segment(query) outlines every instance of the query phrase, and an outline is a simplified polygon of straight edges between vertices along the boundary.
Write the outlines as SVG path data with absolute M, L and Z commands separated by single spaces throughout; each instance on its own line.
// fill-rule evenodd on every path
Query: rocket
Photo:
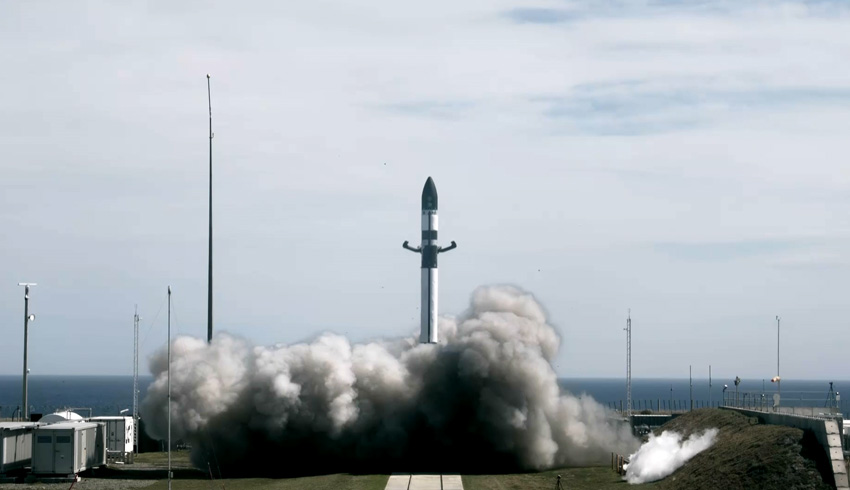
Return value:
M 422 192 L 421 230 L 422 232 L 421 247 L 410 247 L 408 241 L 403 242 L 403 248 L 421 254 L 421 320 L 420 343 L 438 343 L 438 275 L 437 258 L 438 254 L 457 248 L 456 242 L 452 241 L 450 246 L 444 248 L 437 245 L 438 237 L 438 198 L 436 188 L 432 178 L 428 177 Z

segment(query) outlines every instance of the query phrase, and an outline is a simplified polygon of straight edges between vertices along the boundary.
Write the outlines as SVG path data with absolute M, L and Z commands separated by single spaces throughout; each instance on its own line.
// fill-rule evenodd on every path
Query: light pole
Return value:
M 29 314 L 28 310 L 29 292 L 30 286 L 36 286 L 36 283 L 18 283 L 19 286 L 24 286 L 25 290 L 24 299 L 24 337 L 23 364 L 22 413 L 22 419 L 26 421 L 29 417 L 28 412 L 28 375 L 29 371 L 28 366 L 28 324 L 35 319 L 35 315 Z
M 741 382 L 740 378 L 736 376 L 735 381 L 734 379 L 735 389 L 735 406 L 738 407 L 738 399 L 739 401 L 738 392 L 738 387 Z
M 725 407 L 727 404 L 726 396 L 725 394 L 728 388 L 728 384 L 724 384 L 723 391 L 723 403 Z

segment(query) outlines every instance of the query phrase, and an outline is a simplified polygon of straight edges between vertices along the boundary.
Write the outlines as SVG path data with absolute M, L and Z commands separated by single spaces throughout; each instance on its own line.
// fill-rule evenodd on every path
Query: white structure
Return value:
M 105 435 L 102 424 L 86 422 L 60 422 L 47 425 L 39 425 L 33 432 L 32 459 L 32 473 L 36 475 L 56 475 L 71 476 L 86 470 L 106 465 L 106 456 Z
M 32 445 L 32 439 L 33 429 L 39 424 L 34 422 L 0 422 L 0 475 L 5 474 L 10 471 L 21 469 L 31 465 Z
M 134 450 L 135 431 L 134 418 L 131 416 L 99 416 L 87 419 L 92 422 L 99 422 L 105 425 L 107 459 L 108 462 L 117 461 L 127 463 L 132 462 Z
M 431 177 L 428 177 L 422 193 L 421 224 L 421 247 L 410 247 L 407 240 L 403 244 L 403 248 L 421 254 L 421 303 L 420 307 L 421 317 L 420 343 L 437 343 L 439 338 L 438 333 L 438 254 L 454 249 L 457 245 L 453 240 L 450 246 L 444 248 L 437 245 L 438 239 L 438 197 L 435 185 Z
M 80 415 L 74 412 L 70 411 L 62 411 L 49 414 L 41 418 L 40 423 L 43 424 L 51 424 L 65 422 L 83 422 L 84 418 Z

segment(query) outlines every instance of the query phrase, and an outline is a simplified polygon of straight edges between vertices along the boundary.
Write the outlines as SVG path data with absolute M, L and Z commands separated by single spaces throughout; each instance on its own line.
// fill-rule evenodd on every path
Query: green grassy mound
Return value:
M 752 489 L 775 490 L 816 490 L 833 488 L 824 451 L 811 434 L 805 434 L 802 430 L 783 426 L 759 424 L 757 419 L 744 416 L 731 410 L 713 409 L 700 409 L 682 415 L 668 422 L 657 431 L 670 430 L 681 433 L 686 437 L 710 428 L 718 428 L 719 432 L 714 445 L 695 456 L 676 472 L 656 484 L 658 489 L 700 489 L 747 490 Z

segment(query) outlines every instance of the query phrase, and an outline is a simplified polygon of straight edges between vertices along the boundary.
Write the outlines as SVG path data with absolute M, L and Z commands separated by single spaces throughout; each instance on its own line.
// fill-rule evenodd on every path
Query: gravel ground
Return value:
M 105 469 L 96 470 L 95 476 L 84 473 L 79 481 L 73 485 L 73 490 L 125 490 L 143 488 L 152 486 L 159 480 L 164 480 L 166 476 L 165 467 L 159 465 L 159 461 L 147 461 L 143 460 L 131 465 L 114 464 Z M 69 490 L 72 482 L 54 483 L 35 482 L 37 483 L 0 483 L 0 490 Z M 197 474 L 203 475 L 189 466 L 187 456 L 184 456 L 173 465 L 174 476 L 193 477 Z

